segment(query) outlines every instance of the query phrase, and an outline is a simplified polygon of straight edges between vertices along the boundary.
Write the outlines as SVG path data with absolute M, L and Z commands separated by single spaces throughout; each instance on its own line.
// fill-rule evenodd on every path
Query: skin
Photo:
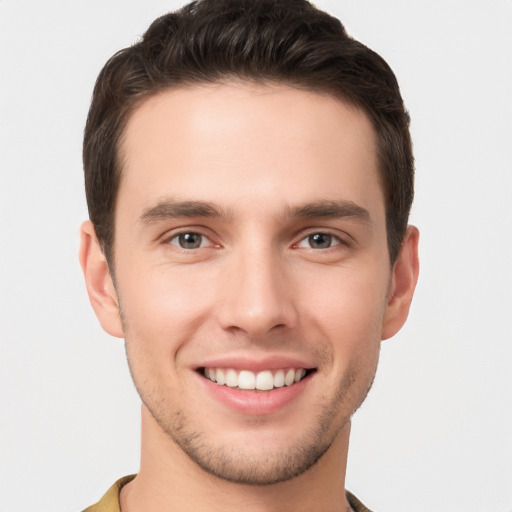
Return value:
M 81 260 L 91 302 L 105 331 L 124 338 L 131 372 L 142 401 L 142 455 L 139 476 L 120 493 L 123 511 L 147 510 L 238 509 L 243 502 L 245 510 L 346 510 L 344 484 L 351 416 L 363 401 L 375 376 L 381 340 L 394 335 L 405 323 L 418 274 L 418 230 L 409 226 L 398 260 L 392 266 L 388 260 L 384 197 L 380 182 L 373 127 L 363 112 L 332 97 L 274 84 L 227 83 L 174 89 L 144 100 L 129 120 L 121 149 L 123 169 L 116 210 L 114 257 L 115 286 L 90 221 L 82 226 Z M 217 399 L 212 384 L 199 374 L 198 368 L 228 357 L 241 366 L 291 357 L 313 370 L 292 400 L 270 412 L 241 411 Z M 194 234 L 198 248 L 180 248 L 184 233 Z M 310 236 L 321 233 L 319 246 Z

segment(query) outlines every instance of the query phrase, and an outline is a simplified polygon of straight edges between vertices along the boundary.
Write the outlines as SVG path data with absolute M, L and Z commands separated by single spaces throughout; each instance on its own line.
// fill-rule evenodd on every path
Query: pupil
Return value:
M 181 248 L 192 249 L 200 247 L 201 243 L 201 235 L 194 233 L 187 233 L 179 235 L 179 241 Z
M 309 242 L 311 247 L 316 248 L 326 248 L 330 247 L 332 239 L 331 235 L 326 234 L 322 233 L 318 233 L 313 235 L 309 236 Z

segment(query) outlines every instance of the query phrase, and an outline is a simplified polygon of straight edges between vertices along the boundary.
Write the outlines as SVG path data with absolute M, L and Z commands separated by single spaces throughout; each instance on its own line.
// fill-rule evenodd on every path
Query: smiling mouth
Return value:
M 253 372 L 248 370 L 236 370 L 232 368 L 208 368 L 205 367 L 197 369 L 202 376 L 219 385 L 244 390 L 270 391 L 276 388 L 291 386 L 303 380 L 316 371 L 316 369 L 295 368 L 291 368 L 272 370 L 265 370 L 257 372 Z

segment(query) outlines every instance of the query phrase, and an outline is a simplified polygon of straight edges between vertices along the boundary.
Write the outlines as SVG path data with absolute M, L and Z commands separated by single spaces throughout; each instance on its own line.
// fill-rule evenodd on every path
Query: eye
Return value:
M 193 232 L 184 232 L 176 235 L 170 239 L 168 243 L 179 247 L 186 250 L 197 249 L 205 247 L 211 245 L 211 241 L 205 236 L 201 234 Z
M 320 249 L 327 249 L 334 246 L 342 244 L 339 238 L 335 236 L 325 233 L 320 233 L 311 234 L 300 241 L 297 247 L 305 248 Z

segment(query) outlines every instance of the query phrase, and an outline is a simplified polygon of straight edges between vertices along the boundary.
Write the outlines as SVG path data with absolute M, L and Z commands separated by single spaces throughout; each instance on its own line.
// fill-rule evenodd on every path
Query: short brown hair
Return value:
M 120 51 L 110 58 L 100 73 L 95 86 L 84 135 L 83 156 L 86 192 L 90 218 L 109 264 L 113 264 L 114 215 L 121 170 L 118 154 L 120 139 L 130 115 L 142 100 L 166 89 L 196 83 L 212 83 L 232 79 L 262 83 L 278 82 L 315 92 L 325 92 L 345 100 L 363 110 L 372 122 L 377 135 L 377 149 L 386 204 L 386 224 L 390 261 L 395 262 L 406 229 L 413 196 L 414 167 L 409 128 L 409 117 L 404 107 L 396 78 L 387 63 L 377 54 L 348 35 L 339 20 L 316 8 L 306 0 L 198 0 L 155 20 L 138 43 Z

